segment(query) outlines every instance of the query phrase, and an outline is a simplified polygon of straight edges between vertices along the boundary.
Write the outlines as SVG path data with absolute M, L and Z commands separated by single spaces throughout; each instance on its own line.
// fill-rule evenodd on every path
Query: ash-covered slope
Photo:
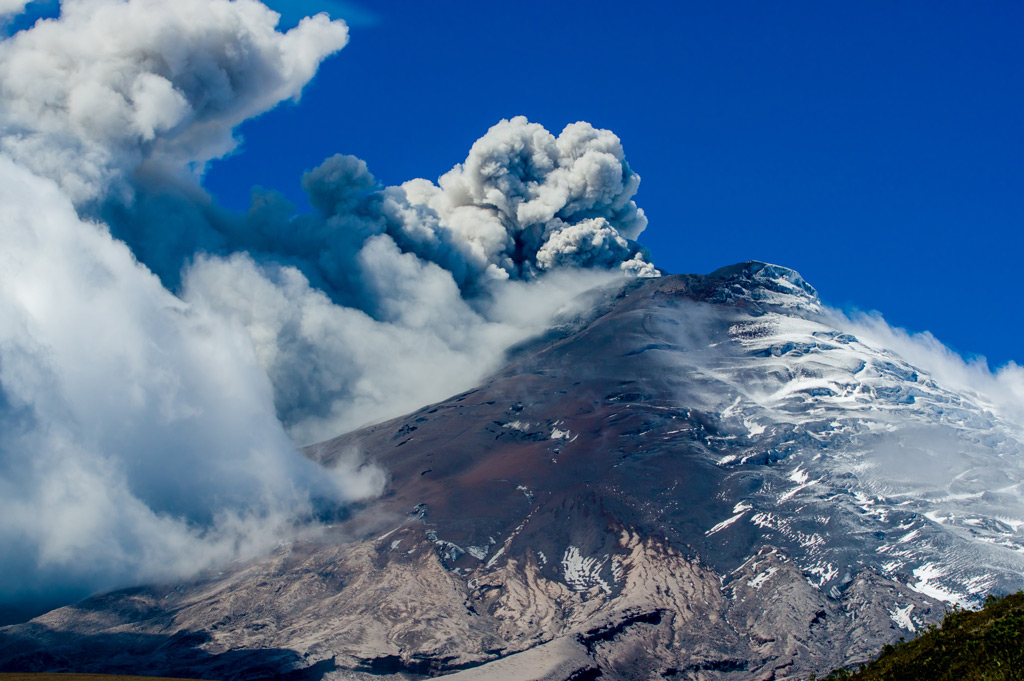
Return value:
M 1024 582 L 1024 516 L 1021 432 L 975 395 L 952 392 L 894 355 L 834 328 L 812 288 L 790 269 L 750 262 L 703 276 L 671 276 L 594 292 L 590 310 L 513 352 L 508 365 L 479 388 L 417 412 L 310 448 L 309 455 L 328 463 L 358 447 L 390 474 L 386 496 L 321 535 L 282 549 L 270 559 L 176 587 L 139 589 L 98 597 L 2 632 L 0 668 L 152 671 L 236 679 L 291 672 L 298 678 L 410 678 L 454 674 L 455 678 L 782 679 L 865 659 L 881 645 L 940 617 L 944 602 L 969 602 L 990 590 L 1018 589 Z

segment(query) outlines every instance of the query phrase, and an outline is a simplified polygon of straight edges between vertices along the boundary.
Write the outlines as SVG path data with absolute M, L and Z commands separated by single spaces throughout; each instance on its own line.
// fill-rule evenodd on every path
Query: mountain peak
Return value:
M 726 295 L 713 299 L 715 303 L 727 302 L 731 299 L 745 300 L 790 309 L 803 309 L 810 312 L 821 312 L 821 306 L 817 291 L 795 270 L 774 264 L 757 261 L 748 261 L 719 269 L 707 275 L 707 279 L 718 283 L 718 289 Z
M 824 314 L 824 309 L 814 287 L 807 283 L 799 273 L 789 268 L 759 261 L 748 261 L 721 268 L 705 275 L 687 274 L 668 275 L 655 279 L 642 280 L 628 289 L 643 287 L 656 295 L 685 298 L 714 305 L 744 308 L 756 316 L 769 312 L 775 312 L 804 318 Z

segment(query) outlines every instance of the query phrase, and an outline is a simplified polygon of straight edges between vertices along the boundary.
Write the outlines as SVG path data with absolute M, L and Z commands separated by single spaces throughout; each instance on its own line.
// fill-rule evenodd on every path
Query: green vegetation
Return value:
M 940 627 L 931 626 L 914 640 L 884 646 L 878 658 L 856 671 L 836 670 L 818 681 L 1024 681 L 1024 591 L 1001 598 L 990 596 L 981 611 L 955 610 L 947 613 Z

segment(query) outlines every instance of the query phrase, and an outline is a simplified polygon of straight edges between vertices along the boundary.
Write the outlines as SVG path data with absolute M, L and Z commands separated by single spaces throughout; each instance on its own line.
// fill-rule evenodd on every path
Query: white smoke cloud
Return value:
M 874 345 L 892 351 L 914 366 L 927 372 L 946 388 L 978 394 L 984 398 L 988 405 L 1010 423 L 1024 424 L 1024 368 L 1012 362 L 995 370 L 991 369 L 983 356 L 968 360 L 942 343 L 929 332 L 911 333 L 904 329 L 891 326 L 879 312 L 856 312 L 848 314 L 837 310 L 830 310 L 829 314 L 837 327 Z
M 330 253 L 335 257 L 347 251 L 356 252 L 373 236 L 388 234 L 402 250 L 445 268 L 462 290 L 485 287 L 491 282 L 511 279 L 528 280 L 558 268 L 600 268 L 640 276 L 658 276 L 645 251 L 635 240 L 646 226 L 646 218 L 632 199 L 641 181 L 626 163 L 620 140 L 610 131 L 596 129 L 584 121 L 568 125 L 558 137 L 522 116 L 499 122 L 473 145 L 466 160 L 441 177 L 437 184 L 421 178 L 374 193 L 375 181 L 361 160 L 337 154 L 306 175 L 303 185 L 325 222 L 292 223 L 287 231 L 291 245 L 318 239 L 331 242 Z M 353 255 L 342 262 L 319 260 L 312 269 L 334 288 L 344 288 Z M 275 252 L 289 251 L 289 245 L 277 243 Z
M 0 0 L 0 19 L 6 16 L 16 15 L 22 13 L 27 5 L 29 4 L 30 0 Z
M 323 59 L 346 44 L 346 26 L 322 16 L 305 19 L 285 34 L 274 30 L 279 16 L 255 0 L 64 0 L 60 14 L 0 42 L 0 471 L 0 605 L 66 597 L 133 582 L 183 577 L 214 564 L 263 552 L 321 512 L 380 492 L 386 475 L 354 454 L 330 471 L 301 456 L 295 448 L 392 415 L 396 416 L 474 385 L 499 365 L 505 348 L 543 329 L 578 293 L 617 276 L 658 274 L 636 240 L 647 221 L 632 199 L 639 184 L 614 133 L 572 123 L 557 137 L 522 118 L 501 122 L 476 143 L 466 161 L 440 179 L 381 189 L 360 160 L 335 155 L 303 178 L 316 214 L 299 216 L 275 194 L 258 194 L 247 216 L 221 210 L 197 182 L 205 163 L 235 148 L 234 126 L 283 100 L 297 97 Z M 25 3 L 7 4 L 0 11 L 21 11 Z
M 446 230 L 461 247 L 467 270 L 493 278 L 529 278 L 541 272 L 565 266 L 615 268 L 626 262 L 646 262 L 646 254 L 635 241 L 648 224 L 645 216 L 632 200 L 641 180 L 626 164 L 621 142 L 612 132 L 580 122 L 568 125 L 557 138 L 542 127 L 521 116 L 498 123 L 473 145 L 466 160 L 441 177 L 437 186 L 417 179 L 400 187 L 405 199 L 394 202 L 417 210 L 418 216 L 405 231 L 432 234 Z M 622 267 L 631 273 L 656 276 L 656 270 L 650 265 Z M 437 216 L 436 225 L 421 216 L 431 212 Z
M 502 348 L 539 328 L 541 316 L 511 327 L 488 304 L 514 281 L 543 281 L 556 272 L 587 270 L 613 275 L 657 276 L 645 250 L 632 239 L 647 223 L 632 199 L 640 179 L 626 166 L 618 137 L 583 123 L 571 124 L 558 138 L 521 117 L 497 124 L 474 145 L 466 161 L 434 183 L 420 178 L 396 187 L 379 188 L 363 160 L 336 154 L 304 176 L 303 185 L 318 214 L 294 216 L 294 210 L 272 195 L 258 195 L 245 219 L 210 212 L 189 195 L 160 194 L 150 203 L 150 189 L 142 188 L 136 205 L 111 217 L 116 234 L 173 288 L 189 301 L 199 301 L 249 328 L 273 383 L 278 414 L 297 442 L 310 443 L 367 422 L 395 415 L 469 387 L 499 361 Z M 551 300 L 562 304 L 582 289 L 559 276 L 547 283 Z M 385 348 L 401 360 L 383 360 Z
M 130 194 L 131 175 L 140 169 L 161 176 L 197 167 L 234 149 L 233 127 L 286 99 L 297 97 L 324 58 L 345 46 L 348 27 L 323 15 L 305 19 L 284 35 L 275 31 L 278 15 L 255 0 L 64 0 L 59 19 L 41 21 L 0 44 L 0 131 L 0 149 L 38 174 L 54 179 L 78 205 L 116 192 Z
M 234 320 L 249 331 L 260 365 L 264 367 L 276 389 L 279 416 L 297 441 L 311 444 L 366 424 L 402 414 L 474 386 L 499 366 L 505 348 L 544 329 L 553 317 L 583 291 L 608 281 L 610 274 L 600 271 L 562 272 L 540 282 L 509 282 L 475 307 L 462 298 L 448 271 L 400 251 L 386 234 L 372 238 L 359 254 L 357 266 L 369 298 L 377 298 L 378 319 L 356 309 L 335 305 L 294 267 L 256 264 L 249 255 L 236 254 L 227 258 L 200 258 L 187 274 L 183 297 L 195 305 Z

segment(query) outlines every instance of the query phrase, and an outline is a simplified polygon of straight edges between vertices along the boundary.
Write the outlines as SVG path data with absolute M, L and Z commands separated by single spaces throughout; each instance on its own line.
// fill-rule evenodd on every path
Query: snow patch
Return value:
M 917 538 L 920 534 L 920 530 L 915 529 L 897 540 L 897 543 L 907 543 Z
M 754 437 L 762 434 L 766 431 L 766 426 L 762 425 L 750 420 L 744 420 L 743 425 L 747 428 L 749 436 Z
M 758 589 L 778 571 L 778 567 L 772 566 L 752 579 L 747 582 L 748 586 Z
M 903 608 L 896 607 L 895 609 L 889 612 L 890 617 L 894 623 L 903 629 L 912 633 L 916 632 L 916 627 L 911 619 L 910 615 L 914 608 L 913 603 Z
M 741 397 L 737 396 L 732 404 L 723 411 L 721 413 L 721 418 L 726 419 L 730 417 L 734 412 L 739 405 L 742 399 Z
M 443 560 L 450 563 L 458 560 L 458 559 L 467 552 L 461 547 L 451 542 L 439 538 L 435 530 L 431 529 L 426 532 L 426 538 L 437 546 L 439 554 Z
M 940 601 L 965 607 L 969 605 L 967 597 L 963 594 L 951 590 L 936 581 L 947 574 L 947 570 L 935 563 L 927 563 L 913 570 L 913 576 L 919 581 L 915 584 L 907 584 L 912 590 Z
M 473 557 L 482 562 L 489 552 L 489 546 L 466 546 L 466 552 Z
M 904 562 L 900 560 L 892 560 L 882 564 L 881 567 L 882 570 L 886 575 L 891 576 L 904 566 Z
M 809 476 L 807 472 L 798 467 L 787 479 L 797 483 L 797 486 L 780 495 L 778 499 L 778 503 L 783 503 L 791 499 L 801 491 L 822 481 L 822 477 L 816 480 L 809 480 Z
M 378 537 L 375 541 L 379 542 L 384 540 L 395 532 L 399 529 L 401 529 L 401 525 L 384 534 Z
M 1017 518 L 1013 518 L 1005 516 L 995 516 L 995 519 L 1011 527 L 1015 533 L 1024 528 L 1024 520 Z
M 600 573 L 603 567 L 610 557 L 606 555 L 600 560 L 592 557 L 584 557 L 577 547 L 570 545 L 566 550 L 562 559 L 562 570 L 567 586 L 578 592 L 587 591 L 597 586 L 606 593 L 611 594 L 611 587 L 601 578 Z
M 705 533 L 706 536 L 711 536 L 725 529 L 743 517 L 744 513 L 739 513 L 717 524 Z
M 838 569 L 833 565 L 827 562 L 816 564 L 808 569 L 807 573 L 815 576 L 818 580 L 817 587 L 820 588 L 833 579 L 838 575 Z
M 733 509 L 734 515 L 731 517 L 717 524 L 705 533 L 706 536 L 711 536 L 727 528 L 739 520 L 747 511 L 752 509 L 751 505 L 745 502 L 739 502 Z
M 485 567 L 490 569 L 494 565 L 501 555 L 503 555 L 505 551 L 505 546 L 501 546 L 496 552 L 487 563 Z
M 527 487 L 523 485 L 519 485 L 516 489 L 524 494 L 528 501 L 533 502 L 534 498 L 534 495 L 531 490 Z

